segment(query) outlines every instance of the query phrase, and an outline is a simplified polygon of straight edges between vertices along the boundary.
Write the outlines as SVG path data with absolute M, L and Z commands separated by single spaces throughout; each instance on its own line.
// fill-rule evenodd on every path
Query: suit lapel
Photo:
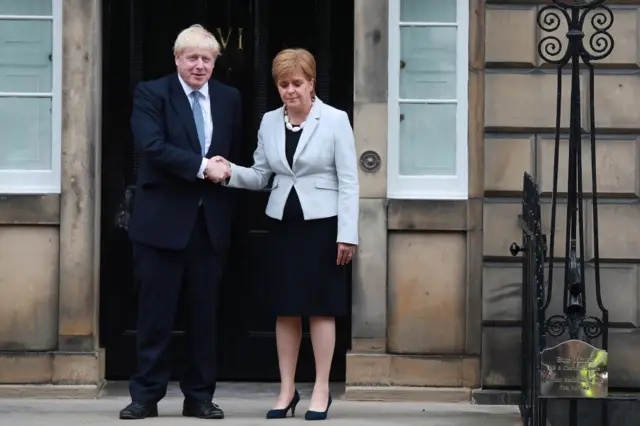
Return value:
M 193 149 L 197 152 L 202 152 L 198 138 L 192 109 L 188 99 L 178 79 L 177 73 L 170 79 L 170 88 L 171 92 L 170 101 L 185 127 L 189 141 Z
M 286 155 L 286 134 L 284 122 L 284 107 L 280 107 L 276 116 L 277 118 L 274 124 L 275 139 L 278 155 L 285 168 L 291 171 Z
M 322 103 L 318 97 L 316 100 L 307 118 L 298 144 L 295 151 L 292 163 L 293 167 L 308 143 L 316 128 L 320 115 L 321 105 Z
M 219 144 L 223 142 L 218 139 L 219 133 L 217 130 L 217 125 L 222 122 L 223 118 L 221 115 L 224 110 L 224 105 L 222 105 L 223 100 L 218 95 L 215 89 L 215 84 L 213 80 L 209 80 L 209 97 L 212 125 L 211 143 L 207 155 L 208 159 L 216 155 L 227 155 L 226 151 L 221 153 Z

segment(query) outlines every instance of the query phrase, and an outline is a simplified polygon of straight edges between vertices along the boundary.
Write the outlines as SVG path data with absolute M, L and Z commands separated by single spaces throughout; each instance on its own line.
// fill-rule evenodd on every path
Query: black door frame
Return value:
M 126 322 L 125 315 L 112 315 L 120 304 L 120 299 L 113 297 L 118 294 L 126 298 L 129 277 L 118 276 L 120 264 L 114 265 L 116 259 L 123 259 L 122 255 L 114 257 L 108 247 L 113 241 L 127 238 L 125 230 L 130 192 L 127 188 L 135 178 L 129 173 L 136 168 L 137 157 L 130 147 L 122 144 L 116 148 L 110 146 L 102 160 L 102 197 L 100 314 L 99 323 L 101 347 L 107 348 L 107 367 L 109 363 L 109 347 L 114 344 L 113 331 L 123 326 L 116 321 Z M 103 120 L 103 143 L 113 140 L 124 130 L 112 128 L 110 118 L 124 111 L 116 111 L 113 105 L 123 105 L 116 98 L 130 92 L 136 82 L 141 80 L 144 72 L 142 36 L 130 37 L 126 51 L 119 50 L 115 57 L 110 56 L 112 39 L 119 28 L 128 28 L 130 32 L 139 31 L 144 32 L 136 10 L 135 0 L 128 1 L 128 16 L 114 16 L 111 9 L 115 0 L 103 0 Z M 251 88 L 256 99 L 252 125 L 256 128 L 262 114 L 268 110 L 268 92 L 273 89 L 269 71 L 271 58 L 267 48 L 269 37 L 261 36 L 250 40 L 245 38 L 245 43 L 254 42 L 254 62 L 264 71 L 258 72 Z M 338 323 L 336 349 L 332 379 L 336 381 L 345 381 L 346 354 L 351 344 L 351 319 L 350 315 Z M 316 56 L 318 63 L 318 95 L 325 99 L 331 98 L 332 66 L 330 48 L 321 49 Z M 333 46 L 345 43 L 350 61 L 345 63 L 341 57 L 339 72 L 346 72 L 353 76 L 353 38 L 337 40 L 329 34 L 331 26 L 318 23 L 319 29 L 328 32 L 321 38 Z M 270 26 L 265 16 L 271 0 L 253 0 L 254 32 L 265 35 Z M 128 58 L 128 75 L 110 73 L 122 57 Z M 347 13 L 353 30 L 353 1 L 341 0 L 341 13 Z M 353 96 L 334 105 L 347 111 L 352 118 Z M 330 0 L 322 0 L 317 11 L 326 14 L 326 19 L 332 13 Z M 107 291 L 106 286 L 117 282 L 124 287 L 121 292 Z M 353 94 L 353 80 L 352 76 L 349 91 Z M 125 85 L 127 91 L 116 89 Z M 126 264 L 123 269 L 130 270 L 130 265 Z M 107 368 L 107 379 L 109 379 L 109 368 Z M 119 122 L 124 122 L 122 115 Z M 114 170 L 113 163 L 118 165 Z M 328 53 L 324 57 L 321 52 Z M 224 345 L 219 350 L 224 351 Z

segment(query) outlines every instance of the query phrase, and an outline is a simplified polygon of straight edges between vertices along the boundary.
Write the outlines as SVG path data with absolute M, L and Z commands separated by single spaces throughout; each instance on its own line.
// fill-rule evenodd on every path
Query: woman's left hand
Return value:
M 352 259 L 355 251 L 355 245 L 351 244 L 342 243 L 338 243 L 337 265 L 345 265 L 349 263 Z

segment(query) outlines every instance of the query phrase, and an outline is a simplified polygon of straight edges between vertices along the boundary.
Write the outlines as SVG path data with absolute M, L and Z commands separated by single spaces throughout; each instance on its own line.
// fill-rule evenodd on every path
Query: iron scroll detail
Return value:
M 582 334 L 589 340 L 595 339 L 602 335 L 603 331 L 603 323 L 599 318 L 591 316 L 582 317 L 562 315 L 554 315 L 547 319 L 545 326 L 545 330 L 549 336 L 556 337 L 561 337 L 566 333 L 573 338 L 576 338 Z
M 576 52 L 585 64 L 608 57 L 614 49 L 614 40 L 609 31 L 613 25 L 614 19 L 613 13 L 607 6 L 603 5 L 604 0 L 586 1 L 575 1 L 569 4 L 559 0 L 553 0 L 553 4 L 547 5 L 540 9 L 537 16 L 538 27 L 545 33 L 556 33 L 542 37 L 538 44 L 538 54 L 547 63 L 559 66 L 564 66 L 571 60 Z M 592 32 L 585 44 L 584 26 L 588 19 Z M 568 42 L 564 46 L 559 36 L 562 27 L 567 28 L 566 37 Z

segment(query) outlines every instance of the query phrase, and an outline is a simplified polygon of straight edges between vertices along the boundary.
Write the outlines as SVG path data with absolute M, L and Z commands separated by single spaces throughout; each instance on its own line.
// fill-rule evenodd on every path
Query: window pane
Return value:
M 51 141 L 52 129 L 52 119 L 51 114 L 52 102 L 50 98 L 0 98 L 0 170 L 51 170 L 52 145 Z
M 0 20 L 0 92 L 52 92 L 52 62 L 50 58 L 52 54 L 52 21 L 42 21 Z
M 400 174 L 417 176 L 432 175 L 456 175 L 456 112 L 457 106 L 453 104 L 400 104 L 401 117 L 400 126 Z
M 444 22 L 453 23 L 457 21 L 456 10 L 456 0 L 401 0 L 401 21 L 410 22 Z
M 400 97 L 407 99 L 456 99 L 456 28 L 450 27 L 402 27 L 401 32 Z
M 8 15 L 51 16 L 52 14 L 52 0 L 0 0 L 0 15 Z

